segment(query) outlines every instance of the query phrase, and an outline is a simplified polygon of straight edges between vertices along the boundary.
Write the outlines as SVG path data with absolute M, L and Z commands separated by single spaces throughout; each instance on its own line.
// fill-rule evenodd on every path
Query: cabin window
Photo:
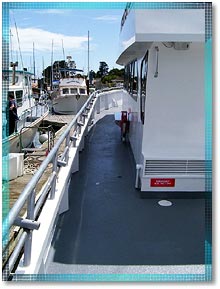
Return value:
M 132 62 L 125 67 L 125 84 L 124 86 L 125 88 L 133 99 L 136 101 L 137 101 L 138 83 L 138 67 L 137 60 L 136 60 Z
M 129 71 L 128 72 L 128 92 L 131 93 L 132 89 L 131 90 L 132 84 L 132 64 L 131 62 L 128 66 Z
M 80 94 L 85 94 L 85 89 L 80 88 Z
M 14 98 L 15 96 L 14 95 L 14 91 L 8 91 L 8 97 Z
M 68 88 L 64 88 L 63 90 L 62 88 L 62 93 L 65 94 L 69 94 L 69 89 Z
M 128 83 L 128 66 L 125 66 L 124 79 L 124 87 L 127 91 Z
M 129 66 L 127 66 L 129 65 L 125 66 L 124 81 L 124 87 L 127 91 L 128 89 L 128 84 L 129 76 L 128 78 L 129 74 Z
M 132 86 L 132 94 L 133 98 L 137 101 L 138 84 L 138 66 L 137 61 L 135 61 L 133 62 L 133 66 L 132 73 L 133 71 Z
M 71 93 L 72 94 L 77 94 L 77 88 L 72 88 L 70 89 Z
M 15 92 L 16 98 L 16 102 L 18 106 L 21 106 L 22 105 L 23 95 L 23 90 L 19 90 Z
M 148 50 L 145 56 L 142 61 L 141 66 L 141 83 L 140 100 L 140 116 L 142 123 L 143 124 L 144 124 L 145 116 L 145 110 L 146 92 L 147 75 L 148 69 Z

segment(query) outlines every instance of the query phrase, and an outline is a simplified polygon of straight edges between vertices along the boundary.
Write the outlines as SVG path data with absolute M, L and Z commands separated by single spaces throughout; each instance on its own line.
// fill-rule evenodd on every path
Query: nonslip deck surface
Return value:
M 205 200 L 201 198 L 168 199 L 174 203 L 171 207 L 162 207 L 158 205 L 158 197 L 141 199 L 139 193 L 135 188 L 135 166 L 130 146 L 121 142 L 120 137 L 120 128 L 114 124 L 114 114 L 106 116 L 98 121 L 90 131 L 86 139 L 84 151 L 80 153 L 80 171 L 72 175 L 69 194 L 70 210 L 59 217 L 47 264 L 47 274 L 65 274 L 74 273 L 75 266 L 86 265 L 88 269 L 90 265 L 131 266 L 141 265 L 145 266 L 184 265 L 197 265 L 205 263 Z

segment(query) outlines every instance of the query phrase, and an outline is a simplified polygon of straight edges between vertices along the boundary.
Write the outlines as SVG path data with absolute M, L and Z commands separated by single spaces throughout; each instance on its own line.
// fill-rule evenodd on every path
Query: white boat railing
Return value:
M 38 222 L 43 207 L 48 199 L 52 200 L 55 198 L 57 182 L 61 168 L 68 166 L 70 148 L 75 148 L 80 145 L 81 139 L 87 130 L 87 126 L 91 124 L 91 119 L 94 117 L 95 109 L 98 114 L 102 109 L 108 109 L 108 107 L 100 107 L 99 95 L 104 95 L 101 90 L 92 93 L 90 97 L 70 123 L 53 147 L 48 155 L 42 163 L 37 171 L 21 193 L 13 207 L 10 210 L 7 217 L 3 221 L 2 233 L 3 239 L 3 258 L 7 259 L 6 265 L 4 266 L 3 273 L 3 278 L 6 280 L 14 269 L 16 263 L 24 247 L 23 263 L 23 267 L 31 265 L 31 254 L 33 230 L 38 230 L 41 225 L 39 221 Z M 9 231 L 16 226 L 23 229 L 18 241 L 10 256 L 9 256 Z M 36 198 L 36 188 L 39 184 L 40 180 L 48 166 L 48 165 L 52 166 L 52 171 L 47 181 Z M 25 217 L 20 217 L 21 213 L 25 206 L 27 209 Z M 60 156 L 60 148 L 65 142 L 65 148 Z
M 39 118 L 45 114 L 48 110 L 49 109 L 47 104 L 46 103 L 42 105 L 37 104 L 23 111 L 19 118 L 19 119 L 17 122 L 17 130 L 19 130 L 25 127 L 26 127 L 27 123 L 33 122 L 35 119 Z

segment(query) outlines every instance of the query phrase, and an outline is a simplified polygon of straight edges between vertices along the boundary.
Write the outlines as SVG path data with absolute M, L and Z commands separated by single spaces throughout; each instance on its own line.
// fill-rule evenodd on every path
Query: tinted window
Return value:
M 20 90 L 15 92 L 17 105 L 19 106 L 22 105 L 23 92 L 24 91 Z
M 147 75 L 148 69 L 148 50 L 147 52 L 143 60 L 142 59 L 141 68 L 141 84 L 140 101 L 140 117 L 143 124 L 144 124 L 145 116 L 145 110 L 146 92 Z
M 85 92 L 86 94 L 85 89 L 80 88 L 80 94 L 85 94 Z
M 65 88 L 62 90 L 63 94 L 69 94 L 69 89 L 67 88 Z
M 71 90 L 71 94 L 77 94 L 77 88 L 71 88 L 70 92 Z

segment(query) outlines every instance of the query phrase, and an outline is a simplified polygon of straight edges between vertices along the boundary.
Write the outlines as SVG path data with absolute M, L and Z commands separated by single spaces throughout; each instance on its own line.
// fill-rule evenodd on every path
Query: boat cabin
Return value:
M 33 74 L 24 70 L 24 71 L 19 70 L 15 71 L 15 75 L 13 79 L 13 71 L 11 70 L 3 70 L 3 82 L 7 83 L 9 87 L 8 92 L 8 96 L 10 96 L 14 97 L 16 101 L 18 106 L 21 106 L 24 100 L 26 100 L 32 93 L 31 87 L 32 79 Z
M 87 95 L 87 90 L 86 83 L 84 78 L 79 78 L 75 77 L 73 78 L 68 78 L 62 79 L 61 78 L 59 87 L 60 95 L 61 97 L 67 95 Z
M 128 9 L 123 17 L 120 38 L 120 54 L 116 63 L 125 66 L 125 77 L 123 101 L 123 111 L 127 111 L 129 120 L 129 131 L 128 136 L 137 166 L 137 179 L 136 186 L 144 192 L 204 192 L 206 188 L 206 174 L 210 169 L 211 160 L 207 160 L 205 154 L 205 92 L 204 88 L 205 52 L 205 9 Z

